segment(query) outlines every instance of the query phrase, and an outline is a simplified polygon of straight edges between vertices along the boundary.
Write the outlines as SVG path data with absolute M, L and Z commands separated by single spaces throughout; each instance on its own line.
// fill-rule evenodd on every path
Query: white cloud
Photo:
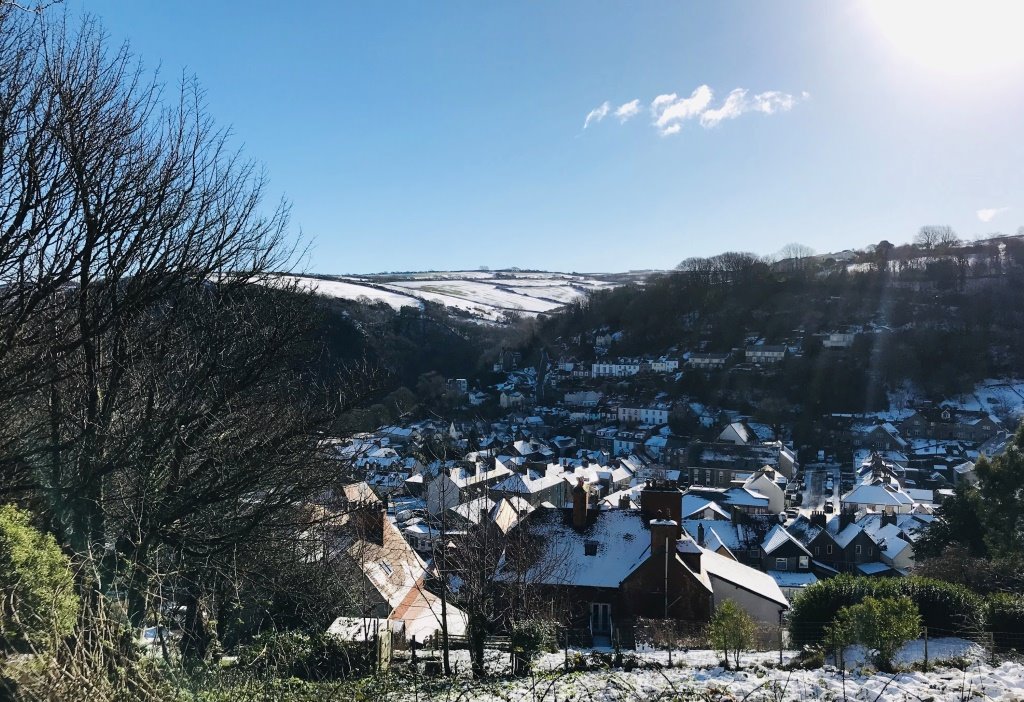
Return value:
M 722 106 L 716 109 L 707 109 L 700 116 L 700 122 L 703 127 L 707 128 L 712 127 L 724 120 L 729 119 L 733 119 L 739 116 L 749 109 L 746 99 L 747 90 L 738 88 L 731 91 Z
M 610 111 L 611 107 L 609 102 L 606 101 L 589 112 L 585 119 L 584 128 L 585 130 L 592 122 L 597 123 L 604 119 Z
M 681 127 L 681 122 L 698 116 L 707 109 L 713 97 L 712 91 L 708 85 L 701 85 L 694 90 L 688 98 L 679 99 L 675 94 L 658 96 L 651 104 L 651 108 L 655 115 L 655 125 L 663 136 L 668 134 L 677 133 L 679 129 L 671 129 L 675 127 Z
M 639 113 L 639 99 L 635 99 L 619 106 L 615 111 L 615 115 L 623 123 L 634 116 Z
M 976 213 L 977 217 L 981 222 L 986 223 L 990 222 L 998 215 L 1009 210 L 1009 207 L 999 207 L 997 208 L 985 208 L 977 210 Z
M 677 93 L 672 93 L 670 94 L 663 94 L 658 96 L 652 101 L 651 106 L 652 113 L 656 116 L 660 113 L 664 106 L 673 102 L 677 99 Z
M 797 103 L 811 99 L 806 90 L 797 95 L 774 90 L 762 92 L 749 97 L 747 88 L 736 88 L 731 91 L 719 107 L 712 107 L 714 93 L 708 85 L 702 83 L 688 97 L 680 98 L 676 92 L 657 95 L 650 103 L 649 107 L 653 120 L 653 124 L 661 136 L 668 136 L 679 133 L 686 121 L 696 119 L 707 130 L 726 120 L 730 120 L 751 112 L 771 115 L 790 111 Z M 640 99 L 634 99 L 621 105 L 613 110 L 610 103 L 606 101 L 586 116 L 584 129 L 612 114 L 623 123 L 640 113 Z
M 769 115 L 782 111 L 790 111 L 798 100 L 792 95 L 777 91 L 768 91 L 754 96 L 752 109 Z

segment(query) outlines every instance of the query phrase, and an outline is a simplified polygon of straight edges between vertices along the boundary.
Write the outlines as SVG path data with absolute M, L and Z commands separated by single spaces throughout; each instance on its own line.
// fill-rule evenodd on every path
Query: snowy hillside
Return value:
M 441 304 L 479 320 L 495 322 L 504 320 L 508 314 L 530 316 L 552 312 L 594 291 L 618 285 L 630 280 L 642 280 L 643 274 L 585 274 L 528 271 L 463 271 L 395 274 L 333 276 L 284 276 L 284 281 L 295 282 L 324 296 L 350 300 L 365 300 L 372 303 L 384 303 L 397 310 L 403 307 L 422 307 L 424 300 Z

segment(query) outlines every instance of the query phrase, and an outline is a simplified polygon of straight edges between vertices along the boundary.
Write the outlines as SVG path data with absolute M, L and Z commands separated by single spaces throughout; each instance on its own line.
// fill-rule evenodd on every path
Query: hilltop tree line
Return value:
M 1011 374 L 1024 366 L 1021 304 L 1024 300 L 1024 240 L 1012 237 L 960 246 L 940 238 L 926 244 L 897 247 L 883 242 L 845 262 L 823 257 L 791 258 L 773 263 L 752 254 L 732 252 L 709 258 L 686 259 L 672 272 L 653 276 L 643 283 L 597 292 L 544 322 L 539 333 L 541 343 L 584 360 L 593 359 L 593 335 L 596 330 L 622 331 L 621 337 L 607 352 L 612 355 L 694 351 L 729 352 L 759 338 L 768 343 L 787 344 L 799 350 L 771 374 L 689 374 L 680 390 L 714 401 L 740 406 L 762 405 L 766 400 L 780 401 L 813 418 L 824 412 L 858 412 L 887 407 L 886 393 L 909 382 L 929 396 L 939 398 L 970 389 L 978 379 Z M 823 350 L 821 341 L 829 331 L 864 330 L 849 351 Z

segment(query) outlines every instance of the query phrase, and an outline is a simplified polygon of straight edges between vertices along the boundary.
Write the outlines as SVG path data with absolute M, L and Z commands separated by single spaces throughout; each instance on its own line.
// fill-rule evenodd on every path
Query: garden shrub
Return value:
M 68 557 L 61 551 L 52 535 L 41 532 L 32 526 L 29 513 L 10 505 L 5 505 L 0 508 L 0 594 L 4 600 L 0 606 L 0 647 L 9 649 L 29 646 L 40 647 L 70 634 L 74 628 L 79 610 L 79 602 Z

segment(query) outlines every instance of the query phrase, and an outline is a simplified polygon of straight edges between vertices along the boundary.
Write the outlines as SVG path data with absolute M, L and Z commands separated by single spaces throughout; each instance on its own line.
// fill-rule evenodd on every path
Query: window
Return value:
M 814 554 L 815 556 L 819 556 L 820 554 L 820 546 L 814 546 Z
M 826 548 L 826 553 L 828 554 L 832 554 L 833 552 L 833 547 L 830 543 Z
M 855 548 L 855 553 L 859 556 L 862 552 L 862 546 L 858 544 Z
M 809 558 L 806 556 L 799 556 L 799 569 L 807 569 L 809 566 Z
M 788 570 L 788 559 L 784 558 L 776 558 L 775 560 L 776 570 Z
M 869 556 L 873 556 L 873 546 L 869 546 L 868 549 L 868 554 Z

